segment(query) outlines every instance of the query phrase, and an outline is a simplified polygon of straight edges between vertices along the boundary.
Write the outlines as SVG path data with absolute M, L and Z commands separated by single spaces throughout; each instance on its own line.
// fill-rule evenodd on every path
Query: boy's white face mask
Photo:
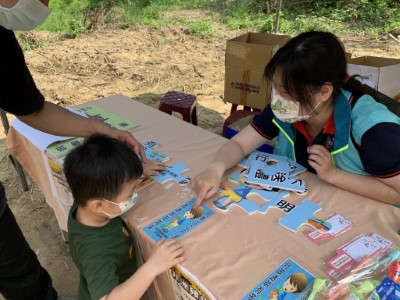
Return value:
M 46 20 L 51 11 L 48 7 L 38 0 L 19 0 L 13 7 L 7 8 L 0 6 L 0 26 L 10 30 L 19 30 L 24 31 L 31 30 L 35 28 Z
M 109 203 L 111 203 L 118 206 L 122 212 L 116 215 L 115 215 L 107 213 L 104 210 L 103 212 L 108 218 L 112 219 L 121 215 L 125 212 L 129 210 L 131 208 L 136 204 L 138 197 L 138 195 L 135 191 L 129 199 L 118 204 L 113 202 L 106 199 L 102 199 L 105 201 Z
M 291 101 L 277 94 L 276 90 L 272 88 L 272 95 L 271 108 L 275 116 L 283 122 L 292 123 L 305 120 L 310 118 L 315 109 L 319 106 L 321 102 L 318 103 L 311 111 L 311 112 L 304 116 L 300 116 L 300 107 L 299 102 Z

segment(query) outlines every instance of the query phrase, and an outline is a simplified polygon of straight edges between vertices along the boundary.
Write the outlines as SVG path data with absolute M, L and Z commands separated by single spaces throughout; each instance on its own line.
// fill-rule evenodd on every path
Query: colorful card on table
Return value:
M 105 123 L 116 129 L 125 130 L 131 129 L 138 126 L 138 124 L 131 120 L 123 118 L 117 115 L 93 105 L 89 104 L 86 104 L 75 108 L 75 110 L 86 115 L 87 117 L 96 119 Z M 78 146 L 82 144 L 84 139 L 80 137 L 60 141 L 53 143 L 46 148 L 46 151 L 51 158 L 58 158 L 66 155 Z
M 46 148 L 46 152 L 47 152 L 49 157 L 54 158 L 59 158 L 66 155 L 74 149 L 82 144 L 84 140 L 84 138 L 71 138 L 73 139 L 65 140 L 53 143 Z
M 126 130 L 134 128 L 138 126 L 138 124 L 131 120 L 127 119 L 103 109 L 91 104 L 85 104 L 74 108 L 79 112 L 83 113 L 90 118 L 96 119 L 108 124 L 109 125 L 114 128 L 122 130 Z
M 384 278 L 380 284 L 375 290 L 368 298 L 368 300 L 396 300 L 400 299 L 400 284 L 397 283 L 387 277 L 384 277 Z
M 215 214 L 215 212 L 202 203 L 196 210 L 192 208 L 197 198 L 192 198 L 176 208 L 170 211 L 166 214 L 148 225 L 144 228 L 144 232 L 150 236 L 153 240 L 158 241 L 161 239 L 167 240 L 172 238 L 179 239 L 203 223 Z
M 378 259 L 381 259 L 393 245 L 393 242 L 375 233 L 371 233 L 367 235 L 361 235 L 355 238 L 351 241 L 343 245 L 336 250 L 336 255 L 328 260 L 327 263 L 330 268 L 325 273 L 330 277 L 337 280 L 341 276 L 358 263 L 359 263 L 362 258 L 367 257 Z
M 322 232 L 318 230 L 313 230 L 310 232 L 306 232 L 306 237 L 315 243 L 317 243 L 323 240 L 330 239 L 334 238 L 335 237 L 341 233 L 351 228 L 353 224 L 352 223 L 352 222 L 346 219 L 340 215 L 338 214 L 334 214 L 327 218 L 325 222 L 330 223 L 331 227 L 328 231 L 324 232 Z
M 313 275 L 304 268 L 291 259 L 289 257 L 271 273 L 260 282 L 249 292 L 245 296 L 240 299 L 243 300 L 268 300 L 272 299 L 277 300 L 283 299 L 288 300 L 294 299 L 298 300 L 302 299 L 306 300 L 312 289 L 315 276 Z

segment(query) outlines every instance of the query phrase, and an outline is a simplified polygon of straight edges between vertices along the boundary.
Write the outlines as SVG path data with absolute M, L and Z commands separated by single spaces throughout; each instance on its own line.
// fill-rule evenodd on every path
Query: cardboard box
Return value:
M 250 123 L 253 117 L 252 115 L 249 115 L 229 125 L 226 129 L 226 138 L 230 139 Z M 270 142 L 268 142 L 257 149 L 257 150 L 262 151 L 268 153 L 273 153 L 273 149 L 276 141 L 276 139 L 275 139 Z
M 270 101 L 271 85 L 264 80 L 263 75 L 265 67 L 277 50 L 285 44 L 291 36 L 262 33 L 247 33 L 227 41 L 225 59 L 225 78 L 224 101 L 235 104 L 247 106 L 252 108 L 263 109 Z
M 369 56 L 363 56 L 350 59 L 348 66 L 348 73 L 350 76 L 355 75 L 359 75 L 362 77 L 357 79 L 388 96 L 393 97 L 400 93 L 400 85 L 399 81 L 400 75 L 400 59 L 389 58 Z

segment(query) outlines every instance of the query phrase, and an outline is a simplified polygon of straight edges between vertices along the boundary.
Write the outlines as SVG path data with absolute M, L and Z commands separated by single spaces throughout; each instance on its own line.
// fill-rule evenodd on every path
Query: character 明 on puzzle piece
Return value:
M 190 184 L 190 178 L 182 175 L 181 173 L 182 173 L 191 169 L 187 166 L 181 163 L 177 163 L 171 167 L 168 167 L 164 170 L 160 171 L 158 175 L 152 176 L 153 179 L 162 184 L 163 184 L 168 181 L 172 180 L 176 181 L 179 185 L 183 186 L 188 184 L 189 182 Z
M 167 155 L 162 153 L 155 150 L 153 149 L 159 147 L 159 143 L 155 141 L 151 140 L 141 145 L 145 148 L 144 149 L 145 155 L 148 160 L 156 160 L 160 162 L 165 162 L 170 160 L 170 157 Z
M 314 214 L 320 210 L 322 210 L 320 206 L 309 200 L 305 199 L 286 215 L 278 220 L 278 223 L 285 228 L 291 231 L 296 233 L 300 227 L 304 225 L 308 225 L 320 231 L 329 231 L 332 226 L 328 223 L 321 219 L 314 217 Z

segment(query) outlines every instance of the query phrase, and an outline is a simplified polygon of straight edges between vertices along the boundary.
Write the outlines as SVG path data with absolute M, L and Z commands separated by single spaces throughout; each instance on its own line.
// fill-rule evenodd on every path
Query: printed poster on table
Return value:
M 272 299 L 277 300 L 304 300 L 308 299 L 309 294 L 311 293 L 315 277 L 305 269 L 291 259 L 289 257 L 271 273 L 267 276 L 240 300 L 268 300 Z
M 150 236 L 154 241 L 158 241 L 162 239 L 166 240 L 176 238 L 174 239 L 179 239 L 203 223 L 216 213 L 206 205 L 202 204 L 194 210 L 193 206 L 197 198 L 192 198 L 184 203 L 148 225 L 144 228 L 144 232 Z
M 169 270 L 170 277 L 173 287 L 175 295 L 175 299 L 184 300 L 217 300 L 208 290 L 197 278 L 181 265 L 176 265 Z

